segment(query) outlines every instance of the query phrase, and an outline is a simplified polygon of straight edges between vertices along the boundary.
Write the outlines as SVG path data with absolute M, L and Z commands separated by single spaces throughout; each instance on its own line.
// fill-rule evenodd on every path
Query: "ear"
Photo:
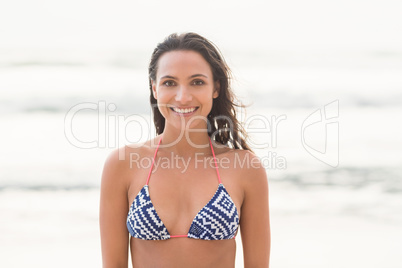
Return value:
M 152 80 L 151 79 L 152 89 L 152 93 L 154 98 L 157 99 L 157 95 L 156 86 L 155 82 Z
M 220 88 L 220 83 L 221 82 L 217 81 L 214 83 L 214 87 L 213 98 L 217 98 L 219 96 Z

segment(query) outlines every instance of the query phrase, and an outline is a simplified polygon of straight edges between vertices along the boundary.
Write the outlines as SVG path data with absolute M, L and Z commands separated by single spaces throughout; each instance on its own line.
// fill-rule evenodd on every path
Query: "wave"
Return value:
M 72 191 L 87 190 L 100 189 L 99 185 L 49 185 L 45 184 L 31 185 L 14 185 L 10 184 L 8 185 L 4 185 L 0 186 L 0 191 L 11 190 L 18 190 L 39 191 Z
M 336 168 L 310 172 L 303 172 L 295 174 L 285 174 L 281 176 L 279 175 L 278 181 L 290 183 L 301 188 L 321 186 L 332 187 L 345 187 L 358 190 L 375 185 L 384 192 L 389 193 L 402 193 L 402 169 L 398 167 L 391 168 L 387 167 L 340 167 Z
M 383 69 L 383 67 L 401 67 L 402 51 L 398 50 L 324 50 L 291 50 L 265 49 L 261 48 L 257 50 L 246 48 L 236 50 L 230 49 L 226 49 L 225 57 L 244 67 L 268 67 L 301 66 L 338 67 L 378 68 Z M 79 49 L 71 50 L 56 49 L 52 50 L 36 49 L 0 49 L 0 67 L 5 68 L 36 67 L 45 66 L 64 66 L 68 67 L 101 65 L 110 67 L 127 68 L 146 68 L 148 62 L 151 56 L 152 48 L 147 49 L 127 49 L 91 50 Z
M 27 67 L 65 67 L 69 68 L 80 67 L 87 67 L 100 66 L 116 68 L 127 68 L 132 69 L 140 68 L 144 67 L 136 62 L 116 60 L 111 61 L 100 62 L 70 61 L 20 61 L 4 62 L 0 62 L 0 67 L 6 69 L 20 68 Z
M 381 96 L 373 96 L 359 95 L 355 93 L 340 93 L 336 95 L 327 96 L 323 93 L 307 93 L 305 92 L 297 94 L 284 91 L 263 92 L 257 91 L 252 93 L 251 101 L 251 105 L 254 105 L 258 108 L 265 108 L 270 107 L 291 109 L 308 108 L 318 108 L 327 103 L 337 99 L 343 107 L 402 107 L 402 93 L 392 93 Z
M 129 97 L 123 95 L 120 97 L 112 96 L 99 99 L 95 99 L 75 97 L 53 98 L 40 99 L 34 98 L 23 101 L 6 100 L 0 101 L 0 114 L 35 113 L 35 112 L 54 113 L 67 113 L 72 108 L 77 105 L 85 103 L 98 104 L 105 101 L 107 105 L 111 104 L 115 104 L 117 112 L 129 114 L 138 113 L 148 113 L 150 109 L 149 104 L 133 96 Z M 98 112 L 90 109 L 82 109 L 79 113 L 89 114 L 94 113 Z
M 287 183 L 292 185 L 297 188 L 304 189 L 311 189 L 316 187 L 335 188 L 345 188 L 355 190 L 365 189 L 369 187 L 374 187 L 383 193 L 392 194 L 402 194 L 402 168 L 398 167 L 351 167 L 342 167 L 306 172 L 297 172 L 293 173 L 287 172 L 279 173 L 275 174 L 274 183 Z M 20 181 L 10 180 L 0 185 L 0 191 L 11 189 L 39 191 L 48 190 L 64 190 L 68 191 L 81 190 L 99 189 L 100 182 L 97 178 L 96 180 L 86 180 L 84 184 L 83 182 L 75 179 L 75 183 L 71 181 L 68 183 L 61 182 L 57 184 L 53 182 L 46 183 L 45 181 L 35 183 L 32 179 L 29 183 Z M 65 177 L 65 181 L 69 179 L 65 174 L 58 177 Z M 267 172 L 271 173 L 268 169 Z
M 149 113 L 150 107 L 146 96 L 142 99 L 134 96 L 123 96 L 119 97 L 113 96 L 106 96 L 101 99 L 83 99 L 78 96 L 74 97 L 38 99 L 34 98 L 23 101 L 6 100 L 0 101 L 0 114 L 29 113 L 41 112 L 50 113 L 65 113 L 74 106 L 81 103 L 98 103 L 103 100 L 108 104 L 112 103 L 116 105 L 118 112 L 127 113 Z M 250 100 L 242 101 L 253 108 L 258 109 L 277 108 L 290 109 L 310 108 L 315 110 L 330 101 L 335 99 L 311 94 L 296 95 L 284 92 L 279 93 L 275 92 L 271 93 L 267 93 L 255 92 Z M 402 107 L 402 93 L 396 93 L 386 96 L 382 96 L 374 97 L 351 95 L 338 96 L 338 100 L 343 108 L 352 108 L 371 107 L 375 108 L 392 107 Z M 89 113 L 94 112 L 89 110 L 83 110 L 82 113 Z

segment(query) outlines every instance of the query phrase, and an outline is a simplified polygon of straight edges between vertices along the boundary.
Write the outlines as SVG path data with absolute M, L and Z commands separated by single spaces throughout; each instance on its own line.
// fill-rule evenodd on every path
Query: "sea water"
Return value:
M 247 129 L 253 141 L 253 149 L 264 162 L 269 180 L 272 241 L 271 263 L 273 267 L 396 267 L 401 261 L 398 249 L 402 240 L 402 217 L 400 211 L 402 204 L 402 130 L 399 126 L 402 113 L 402 53 L 397 51 L 386 53 L 346 51 L 256 51 L 225 51 L 235 75 L 233 86 L 240 99 L 249 106 L 245 113 L 240 109 L 239 117 L 248 122 Z M 146 71 L 148 56 L 141 51 L 126 51 L 125 54 L 101 53 L 97 55 L 74 52 L 68 55 L 45 58 L 31 51 L 19 57 L 2 58 L 0 70 L 0 241 L 0 267 L 72 267 L 101 267 L 98 215 L 99 207 L 99 187 L 103 164 L 109 152 L 124 144 L 144 141 L 154 136 L 152 117 L 148 103 L 149 91 Z M 237 237 L 237 268 L 242 266 L 241 237 Z M 315 124 L 305 125 L 313 116 L 321 116 Z M 326 113 L 333 116 L 327 120 Z

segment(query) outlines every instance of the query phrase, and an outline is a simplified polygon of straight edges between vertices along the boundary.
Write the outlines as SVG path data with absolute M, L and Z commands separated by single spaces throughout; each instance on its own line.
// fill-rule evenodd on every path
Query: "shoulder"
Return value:
M 113 150 L 108 155 L 105 162 L 106 165 L 117 166 L 125 166 L 138 157 L 144 157 L 148 156 L 153 153 L 156 148 L 157 144 L 155 142 L 155 138 L 142 143 L 135 143 L 129 144 Z
M 238 174 L 239 180 L 243 187 L 245 195 L 247 194 L 251 194 L 258 189 L 264 188 L 264 189 L 268 187 L 268 180 L 266 170 L 263 164 L 258 156 L 254 153 L 248 150 L 232 149 L 226 153 L 229 156 L 232 163 L 233 170 Z
M 255 173 L 265 173 L 265 170 L 259 157 L 252 152 L 248 150 L 228 148 L 229 147 L 221 147 L 218 149 L 216 149 L 216 155 L 219 160 L 228 159 L 231 163 L 231 167 L 235 169 L 240 172 L 240 171 L 248 173 L 252 172 Z
M 115 149 L 110 152 L 107 156 L 104 163 L 102 181 L 106 180 L 110 181 L 119 182 L 125 183 L 125 178 L 129 177 L 140 169 L 139 163 L 142 159 L 151 158 L 156 145 L 154 141 L 156 140 L 154 138 L 143 143 L 139 143 L 126 145 Z
M 217 159 L 219 167 L 225 168 L 230 167 L 245 189 L 252 189 L 259 186 L 263 187 L 267 187 L 267 177 L 266 170 L 263 164 L 258 156 L 254 153 L 248 150 L 236 149 L 226 147 L 222 147 L 216 150 L 217 155 Z

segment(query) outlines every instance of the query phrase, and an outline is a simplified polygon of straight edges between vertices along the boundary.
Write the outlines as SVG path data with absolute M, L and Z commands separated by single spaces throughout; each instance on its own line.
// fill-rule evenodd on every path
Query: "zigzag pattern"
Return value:
M 239 218 L 237 210 L 234 203 L 225 188 L 223 184 L 219 184 L 218 188 L 212 199 L 208 203 L 196 216 L 193 221 L 188 234 L 188 237 L 197 239 L 210 240 L 218 240 L 231 239 L 235 236 L 239 223 Z
M 132 237 L 140 238 L 144 240 L 165 240 L 171 238 L 165 226 L 157 214 L 155 209 L 151 201 L 149 192 L 148 185 L 145 185 L 140 191 L 133 202 L 130 208 L 127 219 L 127 227 Z
M 237 209 L 235 205 L 223 184 L 219 184 L 218 188 L 211 200 L 199 211 L 193 220 L 187 235 L 188 238 L 207 240 L 221 240 L 234 238 L 239 225 L 239 218 Z M 127 228 L 132 237 L 139 238 L 145 240 L 165 240 L 171 238 L 167 229 L 159 217 L 151 201 L 148 186 L 146 184 L 140 191 L 133 202 L 130 208 L 127 219 Z

